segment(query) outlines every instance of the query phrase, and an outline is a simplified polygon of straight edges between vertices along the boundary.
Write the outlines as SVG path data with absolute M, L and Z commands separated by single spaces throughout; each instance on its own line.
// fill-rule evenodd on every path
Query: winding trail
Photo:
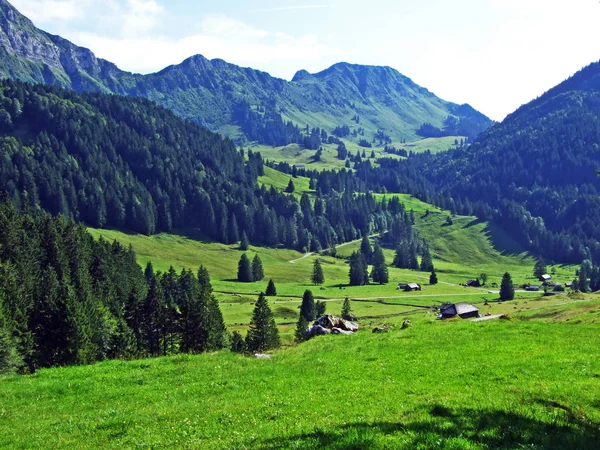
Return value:
M 288 261 L 288 262 L 293 264 L 299 261 L 309 257 L 315 254 L 317 252 L 308 252 L 310 253 L 305 253 L 302 257 L 292 260 Z M 360 242 L 363 238 L 355 240 L 346 242 L 335 246 L 336 249 L 358 242 Z M 372 238 L 380 235 L 381 234 L 386 233 L 384 232 L 380 233 L 379 233 L 368 236 L 370 238 Z

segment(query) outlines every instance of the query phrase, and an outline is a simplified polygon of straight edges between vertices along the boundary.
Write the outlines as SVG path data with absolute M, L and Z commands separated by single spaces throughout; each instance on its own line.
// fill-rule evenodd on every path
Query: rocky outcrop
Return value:
M 305 334 L 308 340 L 314 336 L 329 334 L 342 334 L 349 335 L 359 330 L 359 327 L 356 323 L 328 314 L 317 319 L 312 326 L 308 327 Z

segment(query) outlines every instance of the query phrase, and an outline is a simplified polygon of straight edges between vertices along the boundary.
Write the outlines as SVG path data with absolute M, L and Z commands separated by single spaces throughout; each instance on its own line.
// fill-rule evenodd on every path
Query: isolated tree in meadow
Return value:
M 373 266 L 372 270 L 371 275 L 373 282 L 383 284 L 388 283 L 389 279 L 389 275 L 388 268 L 385 261 L 385 257 L 382 248 L 376 243 L 373 255 Z
M 514 300 L 515 292 L 512 280 L 510 274 L 506 271 L 502 279 L 500 290 L 500 300 L 504 301 L 507 300 Z
M 347 296 L 344 300 L 342 307 L 341 314 L 342 318 L 346 320 L 351 320 L 355 317 L 353 317 L 351 307 L 351 303 L 348 297 Z
M 361 252 L 353 252 L 350 258 L 349 265 L 349 284 L 353 286 L 359 286 L 364 285 L 368 283 L 368 276 L 367 265 L 363 256 Z
M 300 315 L 304 317 L 307 321 L 311 321 L 315 320 L 315 304 L 313 295 L 310 290 L 305 290 L 300 308 Z
M 536 278 L 540 278 L 543 275 L 547 273 L 547 269 L 545 261 L 541 258 L 539 258 L 534 265 L 533 274 Z
M 479 278 L 481 281 L 481 286 L 486 285 L 488 279 L 488 275 L 485 273 L 481 273 L 479 277 Z
M 590 284 L 588 278 L 588 267 L 592 264 L 587 265 L 585 260 L 581 265 L 579 269 L 578 281 L 577 285 L 580 292 L 590 292 Z
M 291 178 L 285 190 L 286 193 L 292 193 L 295 191 L 295 187 L 293 182 Z
M 322 317 L 326 312 L 326 307 L 327 305 L 325 301 L 323 301 L 317 300 L 315 304 L 316 318 Z
M 297 342 L 305 341 L 306 337 L 306 331 L 309 325 L 309 321 L 307 321 L 305 317 L 301 314 L 300 314 L 299 318 L 295 332 L 295 337 Z
M 317 258 L 314 262 L 313 267 L 313 271 L 311 276 L 311 280 L 313 284 L 318 285 L 323 284 L 325 280 L 323 270 L 321 264 L 320 259 Z
M 428 244 L 423 246 L 422 257 L 420 266 L 420 270 L 426 272 L 430 272 L 434 270 L 434 267 Z
M 436 274 L 435 270 L 433 270 L 430 275 L 429 280 L 429 284 L 432 285 L 436 285 L 438 282 L 437 274 Z
M 237 279 L 241 282 L 253 282 L 253 276 L 250 261 L 244 252 L 240 258 L 238 265 Z
M 241 239 L 239 249 L 243 251 L 247 251 L 249 247 L 249 241 L 245 231 L 243 231 L 241 237 Z
M 368 236 L 365 233 L 362 238 L 361 244 L 360 247 L 360 252 L 363 256 L 366 263 L 367 264 L 371 264 L 372 262 L 373 249 L 371 246 Z
M 277 291 L 274 283 L 272 279 L 270 279 L 267 287 L 265 293 L 265 295 L 270 296 L 275 296 L 277 295 Z
M 271 310 L 265 295 L 261 293 L 256 303 L 253 313 L 249 329 L 246 338 L 246 343 L 248 351 L 253 352 L 265 351 L 280 347 L 280 342 L 279 333 Z
M 264 279 L 264 272 L 262 264 L 263 263 L 257 253 L 253 259 L 251 268 L 252 276 L 252 280 L 255 281 L 260 281 Z

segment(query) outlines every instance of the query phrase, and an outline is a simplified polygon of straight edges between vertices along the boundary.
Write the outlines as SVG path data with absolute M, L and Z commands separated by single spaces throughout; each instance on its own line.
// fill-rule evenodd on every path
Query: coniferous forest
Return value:
M 232 142 L 180 118 L 147 100 L 97 94 L 78 94 L 46 86 L 2 80 L 0 84 L 0 145 L 3 156 L 0 162 L 0 187 L 18 207 L 45 210 L 98 228 L 109 227 L 149 234 L 185 227 L 197 229 L 202 236 L 224 243 L 235 243 L 245 233 L 251 244 L 315 250 L 360 237 L 364 232 L 385 230 L 400 217 L 391 213 L 367 194 L 355 195 L 351 192 L 325 190 L 314 207 L 307 197 L 297 200 L 273 189 L 258 188 L 257 178 L 263 172 L 263 161 L 259 153 L 238 151 Z
M 3 345 L 5 371 L 16 370 L 30 373 L 43 367 L 90 363 L 106 359 L 166 355 L 182 352 L 196 353 L 223 348 L 228 344 L 228 337 L 218 303 L 213 295 L 208 272 L 201 266 L 196 274 L 187 269 L 178 274 L 172 268 L 166 273 L 154 272 L 150 263 L 143 272 L 131 248 L 125 248 L 116 241 L 94 240 L 83 226 L 66 220 L 61 216 L 54 218 L 47 214 L 22 214 L 9 202 L 0 202 L 0 340 Z

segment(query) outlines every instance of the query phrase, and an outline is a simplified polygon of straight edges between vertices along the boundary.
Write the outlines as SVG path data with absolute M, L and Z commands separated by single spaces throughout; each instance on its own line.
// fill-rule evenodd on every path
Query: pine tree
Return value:
M 262 262 L 257 253 L 253 259 L 251 267 L 252 277 L 252 281 L 260 281 L 264 279 L 264 273 L 263 269 Z
M 545 261 L 541 258 L 539 258 L 536 262 L 533 271 L 534 276 L 539 279 L 541 276 L 547 273 L 547 269 Z
M 240 353 L 244 353 L 247 349 L 246 343 L 244 339 L 241 334 L 237 331 L 234 331 L 232 335 L 231 344 L 230 348 L 232 352 Z
M 430 275 L 429 282 L 430 285 L 436 285 L 438 282 L 437 274 L 436 274 L 435 270 L 433 270 Z
M 153 267 L 151 262 L 149 261 L 146 266 L 144 273 L 146 280 L 147 283 L 149 284 L 151 280 L 154 275 L 154 272 Z
M 297 323 L 295 334 L 296 341 L 299 342 L 304 341 L 306 338 L 306 331 L 309 325 L 309 321 L 307 321 L 305 317 L 301 314 Z
M 315 320 L 315 306 L 313 294 L 310 290 L 305 290 L 300 308 L 300 315 L 304 317 L 308 322 Z
M 359 286 L 364 285 L 368 283 L 368 277 L 367 266 L 364 259 L 362 253 L 357 252 L 353 252 L 350 258 L 349 265 L 349 284 L 355 286 Z
M 311 280 L 313 284 L 318 285 L 323 284 L 325 280 L 323 271 L 320 260 L 321 259 L 317 258 L 314 263 L 313 266 L 313 271 L 311 276 Z
M 327 305 L 325 301 L 323 301 L 317 300 L 315 304 L 316 318 L 322 317 L 322 316 L 326 314 L 326 307 Z
M 253 276 L 250 262 L 248 258 L 244 252 L 240 258 L 238 265 L 237 279 L 241 282 L 253 282 Z
M 432 258 L 429 250 L 429 246 L 425 244 L 423 247 L 422 256 L 420 267 L 420 270 L 426 272 L 432 272 L 434 269 Z
M 382 248 L 376 243 L 373 255 L 373 268 L 371 274 L 371 276 L 374 282 L 382 284 L 388 283 L 389 279 L 389 275 L 388 268 L 385 262 L 385 257 Z
M 348 297 L 346 297 L 343 303 L 341 312 L 342 318 L 346 320 L 350 320 L 354 319 L 351 309 L 351 303 Z
M 578 288 L 580 292 L 590 292 L 590 284 L 588 278 L 588 269 L 589 265 L 589 261 L 584 261 L 581 265 L 579 270 L 578 283 Z
M 372 264 L 372 259 L 373 251 L 368 237 L 365 233 L 362 238 L 361 244 L 360 247 L 360 252 L 363 256 L 366 263 L 367 264 Z
M 5 321 L 2 315 L 2 300 L 0 297 L 0 375 L 14 373 L 18 368 L 22 366 L 23 361 L 18 354 L 16 348 L 15 343 L 9 331 Z
M 249 241 L 245 231 L 242 231 L 241 239 L 239 249 L 243 251 L 247 251 L 249 247 Z
M 212 292 L 212 287 L 209 273 L 207 269 L 202 265 L 201 265 L 198 270 L 197 275 L 197 279 L 199 284 L 201 288 L 207 288 L 211 290 Z
M 285 190 L 286 193 L 292 193 L 295 191 L 295 187 L 293 182 L 291 178 Z
M 507 271 L 503 276 L 500 289 L 500 300 L 504 301 L 507 300 L 513 300 L 515 293 L 513 283 L 510 275 Z
M 248 351 L 253 352 L 257 352 L 264 351 L 280 347 L 280 340 L 278 330 L 271 310 L 265 295 L 261 293 L 256 303 L 246 339 Z
M 268 296 L 275 296 L 277 295 L 277 291 L 274 283 L 272 279 L 270 279 L 268 285 L 266 289 L 265 295 Z

